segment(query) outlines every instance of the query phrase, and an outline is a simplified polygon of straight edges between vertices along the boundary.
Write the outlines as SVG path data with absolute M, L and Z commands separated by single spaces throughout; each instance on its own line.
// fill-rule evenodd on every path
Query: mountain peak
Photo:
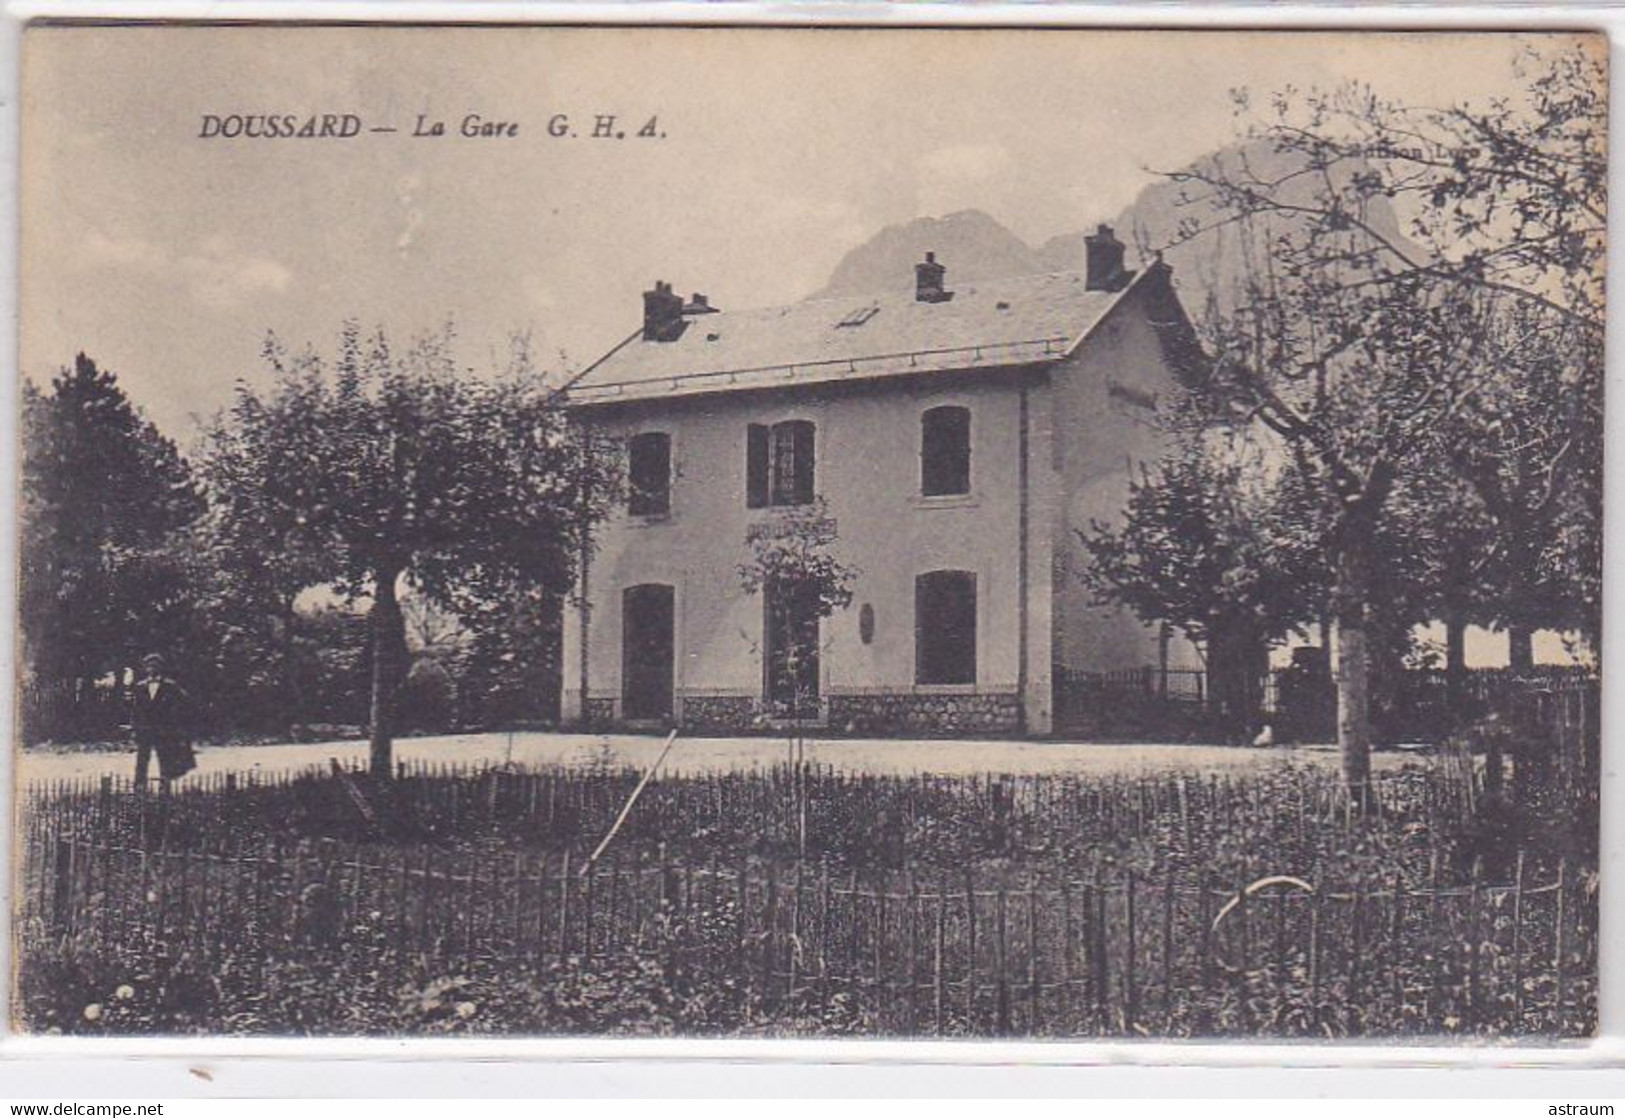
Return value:
M 949 213 L 940 217 L 926 217 L 918 220 L 929 222 L 934 222 L 939 225 L 976 224 L 996 227 L 1003 229 L 1002 225 L 984 211 L 976 208 L 968 208 Z
M 929 216 L 888 226 L 842 258 L 825 287 L 810 298 L 861 296 L 913 288 L 915 264 L 931 251 L 947 269 L 946 282 L 950 290 L 955 283 L 1082 269 L 1085 265 L 1085 238 L 1096 222 L 1080 222 L 1080 231 L 1054 235 L 1035 249 L 983 210 L 968 207 L 939 217 Z M 1181 200 L 1185 187 L 1161 176 L 1149 184 L 1111 224 L 1129 248 L 1130 267 L 1142 246 L 1165 248 L 1186 305 L 1192 312 L 1205 305 L 1209 293 L 1226 303 L 1234 298 L 1241 282 L 1243 259 L 1230 237 L 1212 236 L 1177 244 L 1180 223 L 1195 212 Z M 1254 140 L 1221 148 L 1193 162 L 1190 167 L 1233 167 L 1243 164 L 1263 178 L 1285 178 L 1294 157 Z M 1367 219 L 1391 238 L 1403 237 L 1391 207 L 1374 206 Z
M 867 241 L 848 252 L 835 269 L 825 287 L 809 298 L 864 295 L 897 290 L 912 290 L 915 281 L 913 265 L 931 251 L 948 268 L 947 284 L 1040 273 L 1050 271 L 1039 254 L 985 211 L 977 209 L 963 209 L 939 217 L 927 216 L 888 226 Z

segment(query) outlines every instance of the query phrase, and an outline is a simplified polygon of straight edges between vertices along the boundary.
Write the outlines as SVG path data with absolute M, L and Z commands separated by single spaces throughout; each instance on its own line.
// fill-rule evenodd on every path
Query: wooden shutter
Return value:
M 769 429 L 766 425 L 750 424 L 747 429 L 746 495 L 747 507 L 752 508 L 765 507 L 769 502 Z

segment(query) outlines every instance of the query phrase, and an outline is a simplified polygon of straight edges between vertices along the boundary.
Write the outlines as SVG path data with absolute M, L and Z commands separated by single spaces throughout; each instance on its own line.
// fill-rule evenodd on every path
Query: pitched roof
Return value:
M 1088 291 L 1082 271 L 1025 276 L 954 285 L 952 300 L 934 303 L 916 301 L 911 292 L 815 300 L 781 307 L 694 315 L 676 341 L 644 341 L 640 331 L 583 372 L 566 390 L 570 404 L 588 404 L 971 369 L 986 369 L 1057 361 L 1067 356 L 1125 295 L 1156 269 L 1147 269 L 1119 291 Z

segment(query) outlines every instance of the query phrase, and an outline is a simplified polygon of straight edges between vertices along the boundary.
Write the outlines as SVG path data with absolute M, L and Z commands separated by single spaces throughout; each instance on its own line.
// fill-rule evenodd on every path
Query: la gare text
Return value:
M 552 114 L 541 128 L 532 129 L 518 121 L 501 119 L 474 111 L 446 118 L 420 113 L 408 128 L 385 122 L 369 122 L 354 113 L 288 114 L 202 114 L 199 139 L 352 139 L 371 134 L 397 134 L 410 138 L 513 139 L 536 133 L 551 139 L 586 138 L 603 140 L 663 139 L 666 135 L 657 116 L 631 117 L 616 113 Z

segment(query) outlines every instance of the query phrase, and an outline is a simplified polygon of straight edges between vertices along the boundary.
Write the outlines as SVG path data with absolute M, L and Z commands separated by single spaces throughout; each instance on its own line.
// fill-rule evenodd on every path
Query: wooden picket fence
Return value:
M 897 868 L 923 852 L 906 849 L 905 833 L 923 820 L 953 823 L 939 842 L 972 840 L 977 857 L 1015 855 L 1033 838 L 1064 838 L 1066 847 L 1081 849 L 1122 837 L 1149 837 L 1195 858 L 1225 836 L 1250 829 L 1334 837 L 1359 830 L 1360 818 L 1338 780 L 1311 765 L 1226 773 L 881 775 L 840 771 L 825 765 L 695 773 L 654 780 L 620 833 L 620 845 L 648 847 L 673 836 L 700 833 L 729 848 L 791 847 L 798 844 L 797 817 L 787 806 L 799 794 L 807 803 L 810 850 L 839 850 Z M 370 824 L 349 787 L 363 772 L 212 772 L 188 776 L 165 797 L 135 795 L 128 779 L 103 777 L 38 782 L 23 789 L 20 807 L 25 818 L 151 845 L 198 834 L 299 832 L 298 822 L 343 837 L 415 838 L 480 835 L 545 846 L 596 842 L 607 831 L 643 774 L 627 768 L 515 767 L 439 762 L 403 764 L 384 790 L 371 784 L 367 795 L 388 794 L 372 806 L 383 827 Z M 1428 841 L 1475 814 L 1485 794 L 1482 771 L 1469 756 L 1451 752 L 1431 759 L 1425 770 L 1373 775 L 1377 817 L 1424 823 Z M 958 847 L 943 860 L 958 862 Z
M 1594 1022 L 1596 927 L 1590 886 L 1565 862 L 1545 881 L 1526 880 L 1521 854 L 1512 881 L 1443 887 L 1437 867 L 1425 888 L 1305 889 L 1287 882 L 1249 892 L 1242 883 L 1101 870 L 1079 880 L 985 864 L 954 872 L 837 869 L 812 860 L 677 861 L 657 852 L 587 864 L 574 852 L 390 847 L 374 843 L 216 836 L 208 847 L 147 846 L 95 837 L 68 815 L 40 811 L 26 821 L 19 928 L 25 939 L 72 941 L 82 953 L 154 943 L 206 963 L 266 968 L 282 957 L 376 953 L 380 945 L 433 958 L 450 973 L 485 961 L 558 960 L 589 973 L 631 958 L 656 961 L 672 984 L 732 983 L 764 1013 L 843 999 L 886 1032 L 909 1035 L 1357 1035 L 1371 1033 L 1573 1034 Z

